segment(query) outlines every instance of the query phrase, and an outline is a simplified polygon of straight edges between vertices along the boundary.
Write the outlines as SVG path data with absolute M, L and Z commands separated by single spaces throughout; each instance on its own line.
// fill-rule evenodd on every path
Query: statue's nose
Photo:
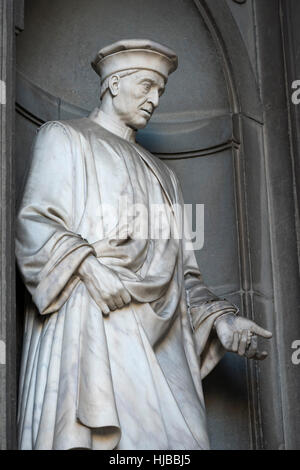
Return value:
M 155 108 L 158 106 L 159 102 L 159 95 L 157 90 L 152 90 L 151 94 L 148 97 L 148 101 L 152 103 L 154 109 Z

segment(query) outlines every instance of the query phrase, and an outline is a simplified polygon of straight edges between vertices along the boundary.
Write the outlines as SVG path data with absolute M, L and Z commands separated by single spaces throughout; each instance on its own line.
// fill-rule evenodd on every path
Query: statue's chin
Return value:
M 148 122 L 150 119 L 149 120 L 145 119 L 145 120 L 137 122 L 131 123 L 129 124 L 129 128 L 130 127 L 135 130 L 139 130 L 145 128 L 147 126 Z
M 135 127 L 135 130 L 139 130 L 143 129 L 147 126 L 148 122 L 144 123 L 146 124 L 140 125 Z
M 125 124 L 135 130 L 139 130 L 145 128 L 150 120 L 152 116 L 152 113 L 148 113 L 143 110 L 139 110 L 133 117 L 133 114 L 129 120 Z

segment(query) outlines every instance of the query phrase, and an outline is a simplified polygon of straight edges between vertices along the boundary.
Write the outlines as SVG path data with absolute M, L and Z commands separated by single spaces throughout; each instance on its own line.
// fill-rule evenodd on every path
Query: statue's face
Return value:
M 147 70 L 142 70 L 132 74 L 121 78 L 118 83 L 118 89 L 113 99 L 113 103 L 115 111 L 124 124 L 134 129 L 141 129 L 145 127 L 150 119 L 154 111 L 158 106 L 160 97 L 164 91 L 165 87 L 165 81 L 161 75 L 156 72 Z

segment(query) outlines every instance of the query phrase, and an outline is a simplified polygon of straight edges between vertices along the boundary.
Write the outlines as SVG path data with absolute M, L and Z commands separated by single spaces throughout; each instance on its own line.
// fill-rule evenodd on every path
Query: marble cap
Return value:
M 151 40 L 143 39 L 130 39 L 126 40 L 121 40 L 105 47 L 100 50 L 91 64 L 93 68 L 100 77 L 102 82 L 111 75 L 129 69 L 146 69 L 155 71 L 162 75 L 167 80 L 169 74 L 176 70 L 178 63 L 177 55 L 172 50 L 165 46 Z

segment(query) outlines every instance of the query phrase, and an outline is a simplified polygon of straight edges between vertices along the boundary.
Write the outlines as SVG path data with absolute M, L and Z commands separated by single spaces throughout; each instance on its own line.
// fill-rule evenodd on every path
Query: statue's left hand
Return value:
M 219 317 L 215 322 L 215 326 L 218 337 L 221 343 L 226 350 L 231 352 L 235 352 L 242 356 L 244 356 L 248 358 L 261 360 L 265 359 L 268 355 L 266 351 L 262 352 L 258 351 L 257 336 L 260 336 L 269 339 L 272 337 L 272 333 L 264 329 L 249 319 L 231 314 L 227 314 Z

